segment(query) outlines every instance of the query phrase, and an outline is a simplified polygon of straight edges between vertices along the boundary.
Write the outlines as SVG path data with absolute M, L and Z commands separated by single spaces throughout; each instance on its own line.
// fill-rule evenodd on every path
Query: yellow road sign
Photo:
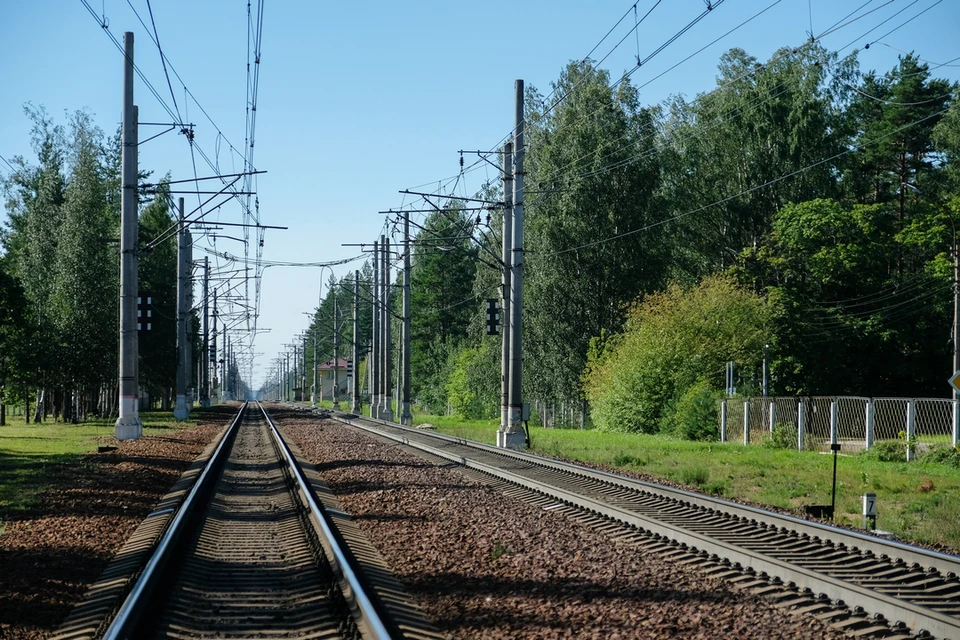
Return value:
M 954 389 L 960 392 L 960 371 L 956 371 L 948 380 L 948 384 Z

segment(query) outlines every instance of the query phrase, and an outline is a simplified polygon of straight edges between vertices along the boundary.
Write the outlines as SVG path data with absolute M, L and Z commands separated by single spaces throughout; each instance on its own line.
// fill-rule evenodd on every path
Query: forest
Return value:
M 797 50 L 783 49 L 764 63 L 735 48 L 720 58 L 715 88 L 691 99 L 676 95 L 663 104 L 643 105 L 638 90 L 588 62 L 569 63 L 549 93 L 566 97 L 555 109 L 536 88 L 527 88 L 527 143 L 524 334 L 524 396 L 549 424 L 644 432 L 678 431 L 691 438 L 699 435 L 677 416 L 707 402 L 723 389 L 726 362 L 734 361 L 738 395 L 760 394 L 762 361 L 769 362 L 769 394 L 947 397 L 951 371 L 956 218 L 960 210 L 960 115 L 956 85 L 936 77 L 935 66 L 909 54 L 886 72 L 860 70 L 855 53 L 843 60 L 814 44 Z M 453 198 L 419 224 L 412 257 L 412 384 L 414 401 L 428 412 L 494 419 L 499 411 L 500 338 L 484 332 L 484 300 L 498 296 L 500 273 L 488 256 L 498 253 L 500 212 L 491 209 L 486 221 Z M 501 184 L 491 182 L 479 197 L 502 199 Z M 317 324 L 327 336 L 332 318 L 322 304 Z M 369 328 L 369 310 L 362 310 L 364 331 Z
M 734 361 L 739 395 L 759 394 L 762 361 L 769 363 L 771 395 L 803 394 L 944 397 L 952 367 L 956 216 L 960 211 L 960 110 L 957 85 L 937 78 L 936 65 L 905 53 L 891 70 L 863 71 L 855 53 L 842 59 L 815 44 L 778 51 L 765 63 L 736 48 L 719 59 L 715 88 L 689 99 L 679 94 L 660 104 L 644 104 L 639 89 L 586 61 L 569 63 L 546 93 L 528 85 L 526 96 L 526 173 L 524 395 L 543 422 L 642 432 L 678 431 L 697 438 L 676 416 L 722 391 L 726 362 Z M 4 182 L 8 220 L 3 229 L 0 263 L 0 385 L 9 400 L 50 390 L 62 415 L 106 411 L 116 380 L 116 239 L 119 216 L 118 147 L 78 111 L 64 127 L 30 106 L 36 160 L 18 159 Z M 500 212 L 495 206 L 479 214 L 454 198 L 416 222 L 411 274 L 412 398 L 425 411 L 485 419 L 499 416 L 501 338 L 484 334 L 484 303 L 499 295 L 500 273 L 488 256 L 499 253 Z M 159 331 L 141 343 L 143 383 L 161 398 L 173 380 L 172 330 L 175 247 L 170 242 L 143 256 L 139 276 L 160 298 Z M 308 364 L 332 357 L 334 326 L 340 331 L 342 358 L 352 341 L 353 273 L 331 279 L 304 340 Z M 159 233 L 172 222 L 166 197 L 143 193 L 141 242 Z M 370 262 L 361 267 L 361 353 L 370 336 Z M 502 201 L 502 184 L 491 180 L 478 197 Z
M 28 420 L 52 416 L 54 420 L 77 421 L 92 416 L 111 416 L 117 413 L 120 189 L 120 135 L 106 136 L 83 110 L 69 115 L 66 125 L 58 124 L 43 108 L 27 104 L 24 110 L 32 123 L 32 141 L 36 162 L 16 157 L 3 183 L 7 216 L 0 240 L 0 419 L 7 405 L 21 406 Z M 171 408 L 176 361 L 176 243 L 166 242 L 149 251 L 142 250 L 139 261 L 140 292 L 149 292 L 152 299 L 151 331 L 141 331 L 139 342 L 141 394 L 154 399 L 161 408 Z M 141 250 L 174 225 L 169 190 L 163 182 L 151 186 L 148 173 L 141 172 L 139 234 Z M 193 329 L 195 364 L 201 352 L 197 328 Z M 195 328 L 199 323 L 195 313 L 192 318 Z

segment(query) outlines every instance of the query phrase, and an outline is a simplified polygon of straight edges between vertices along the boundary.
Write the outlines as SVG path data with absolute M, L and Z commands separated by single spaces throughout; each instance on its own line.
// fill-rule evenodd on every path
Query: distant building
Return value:
M 322 363 L 317 366 L 317 376 L 320 387 L 320 400 L 332 400 L 334 387 L 334 358 Z M 349 360 L 341 358 L 337 361 L 338 373 L 338 389 L 340 400 L 349 397 L 348 374 L 348 368 L 351 364 Z

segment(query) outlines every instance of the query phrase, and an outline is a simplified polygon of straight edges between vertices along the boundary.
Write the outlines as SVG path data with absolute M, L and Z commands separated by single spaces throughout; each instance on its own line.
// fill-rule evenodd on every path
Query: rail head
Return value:
M 306 507 L 313 516 L 322 538 L 322 542 L 330 552 L 334 571 L 338 573 L 344 586 L 344 596 L 355 605 L 353 613 L 365 639 L 389 640 L 393 637 L 378 608 L 374 603 L 358 573 L 354 568 L 351 556 L 345 549 L 341 541 L 341 537 L 326 511 L 316 501 L 311 484 L 276 426 L 261 403 L 256 402 L 269 426 L 275 443 L 284 459 L 298 488 L 306 503 Z
M 189 516 L 197 506 L 199 495 L 217 480 L 214 470 L 218 469 L 229 452 L 228 444 L 233 438 L 249 403 L 245 402 L 221 437 L 217 447 L 186 497 L 177 510 L 140 575 L 134 584 L 117 614 L 103 635 L 103 640 L 120 640 L 132 638 L 142 614 L 154 591 L 161 577 L 162 571 L 183 532 Z

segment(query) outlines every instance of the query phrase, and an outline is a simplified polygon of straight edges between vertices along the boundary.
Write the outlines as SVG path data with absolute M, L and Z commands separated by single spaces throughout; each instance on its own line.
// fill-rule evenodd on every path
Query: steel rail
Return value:
M 316 501 L 309 481 L 272 420 L 258 400 L 258 405 L 271 430 L 274 441 L 290 471 L 312 519 L 320 534 L 321 542 L 328 553 L 332 568 L 340 579 L 342 591 L 347 602 L 351 604 L 352 612 L 363 637 L 378 640 L 389 640 L 393 637 L 373 601 L 367 593 L 349 556 L 342 546 L 335 525 L 331 522 L 327 513 Z
M 103 636 L 103 640 L 117 640 L 132 638 L 137 624 L 161 577 L 162 571 L 182 534 L 189 516 L 197 506 L 198 495 L 219 479 L 212 470 L 220 468 L 230 450 L 227 444 L 233 440 L 249 403 L 244 402 L 231 424 L 224 432 L 214 452 L 187 496 L 181 504 L 142 572 L 135 583 L 120 609 Z
M 937 569 L 945 574 L 951 572 L 960 574 L 960 557 L 884 538 L 731 501 L 686 490 L 653 483 L 520 451 L 509 450 L 441 433 L 430 432 L 363 416 L 364 421 L 382 424 L 391 428 L 480 450 L 506 458 L 513 458 L 535 465 L 554 469 L 562 472 L 585 477 L 633 490 L 639 490 L 666 498 L 682 501 L 700 507 L 723 511 L 728 514 L 747 519 L 760 519 L 811 537 L 825 538 L 852 547 L 901 560 L 908 564 L 917 564 Z
M 614 485 L 668 497 L 704 508 L 726 512 L 735 517 L 788 524 L 794 530 L 801 528 L 817 531 L 818 538 L 834 539 L 835 535 L 858 542 L 853 546 L 863 547 L 865 542 L 878 545 L 881 553 L 889 555 L 891 550 L 913 557 L 931 558 L 942 566 L 952 559 L 948 571 L 956 572 L 960 564 L 960 558 L 867 536 L 853 532 L 690 492 L 663 487 L 525 453 L 511 452 L 455 437 L 426 432 L 379 420 L 349 418 L 335 415 L 336 420 L 552 497 L 556 500 L 588 510 L 740 564 L 753 569 L 826 595 L 832 599 L 882 615 L 889 621 L 900 621 L 916 631 L 924 630 L 938 637 L 960 639 L 960 620 L 922 606 L 745 548 L 590 497 L 543 482 L 416 440 L 428 439 L 475 449 L 576 475 L 592 477 Z M 362 422 L 384 425 L 402 434 L 388 433 Z

